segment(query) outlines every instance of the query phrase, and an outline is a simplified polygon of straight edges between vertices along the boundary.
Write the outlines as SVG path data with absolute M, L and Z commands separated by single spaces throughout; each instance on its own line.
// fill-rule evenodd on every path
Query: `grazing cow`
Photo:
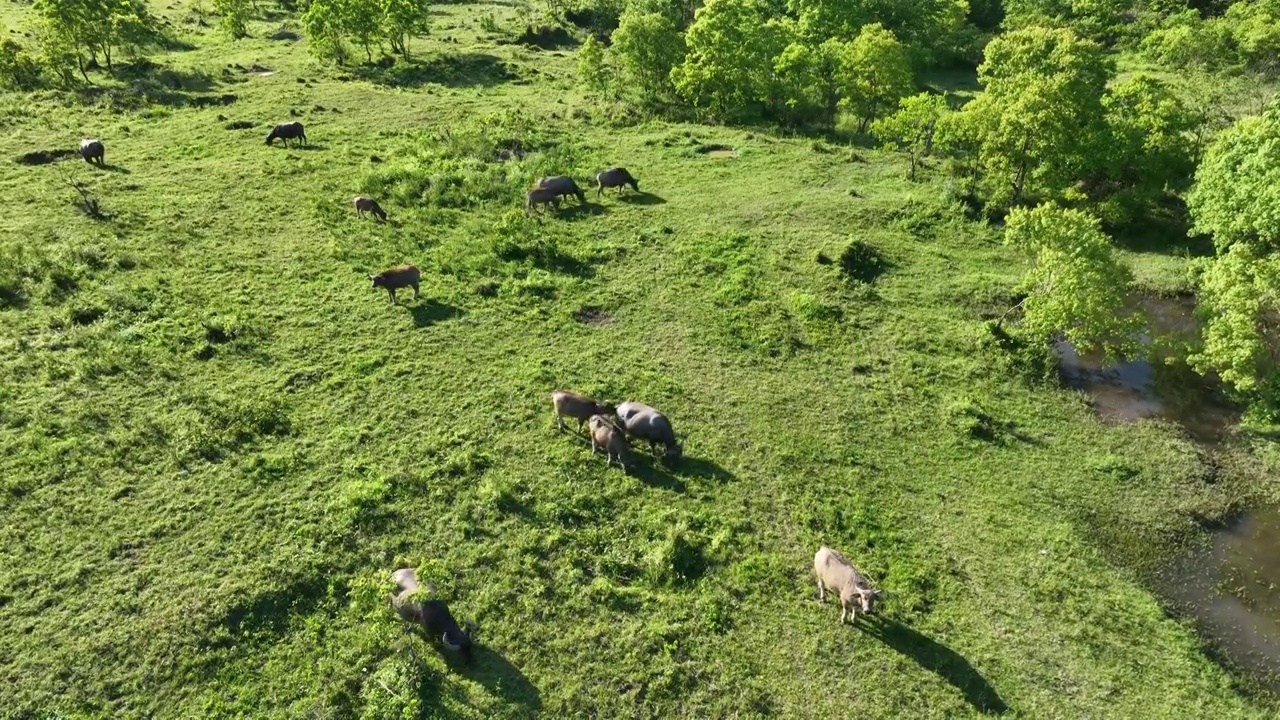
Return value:
M 288 140 L 292 139 L 300 141 L 303 145 L 307 143 L 304 126 L 301 122 L 295 121 L 285 123 L 277 124 L 270 132 L 265 140 L 265 144 L 271 145 L 275 139 L 280 139 L 286 148 L 288 145 Z
M 538 179 L 533 189 L 538 190 L 551 190 L 555 192 L 557 196 L 570 195 L 576 196 L 580 204 L 585 204 L 585 194 L 571 177 L 563 176 L 555 176 L 553 177 L 543 177 Z
M 822 545 L 815 555 L 814 562 L 814 575 L 818 587 L 820 603 L 825 603 L 827 589 L 839 593 L 842 610 L 839 620 L 843 625 L 847 614 L 850 624 L 855 623 L 857 609 L 870 616 L 874 611 L 874 605 L 877 600 L 883 599 L 883 593 L 873 588 L 864 576 L 838 551 Z
M 536 188 L 526 192 L 526 215 L 531 214 L 537 205 L 544 204 L 548 204 L 557 209 L 559 208 L 560 194 L 557 190 L 548 188 Z
M 605 450 L 607 465 L 611 464 L 615 457 L 625 472 L 631 463 L 630 447 L 622 430 L 608 416 L 598 414 L 590 417 L 588 422 L 593 453 L 597 448 Z
M 582 431 L 582 426 L 594 415 L 613 415 L 616 409 L 612 406 L 578 394 L 566 391 L 554 391 L 551 396 L 557 427 L 562 430 L 566 427 L 564 420 L 565 416 L 578 421 L 578 430 Z
M 356 196 L 353 202 L 358 217 L 363 218 L 365 212 L 369 212 L 381 221 L 386 223 L 387 217 L 385 212 L 375 200 L 366 196 Z
M 383 287 L 388 291 L 390 304 L 396 304 L 396 290 L 405 287 L 412 287 L 414 291 L 414 300 L 419 298 L 419 288 L 421 276 L 417 267 L 410 265 L 403 265 L 386 270 L 376 275 L 369 275 L 373 288 Z
M 670 421 L 661 413 L 652 407 L 640 403 L 627 401 L 617 407 L 617 415 L 629 437 L 647 440 L 652 451 L 659 444 L 664 445 L 666 457 L 677 461 L 682 455 L 683 448 L 676 440 Z
M 105 147 L 101 140 L 97 139 L 82 139 L 79 145 L 78 152 L 87 163 L 96 164 L 100 167 L 103 167 L 105 163 Z
M 413 595 L 422 588 L 413 568 L 402 568 L 391 575 L 397 589 L 395 593 L 390 595 L 391 605 L 404 621 L 421 625 L 430 637 L 439 636 L 444 647 L 453 652 L 459 652 L 469 658 L 473 643 L 470 636 L 475 627 L 474 622 L 467 620 L 465 630 L 458 625 L 444 602 L 433 598 L 427 600 Z M 429 582 L 425 588 L 428 594 L 435 595 L 437 589 Z
M 635 191 L 639 193 L 638 182 L 625 168 L 615 167 L 600 172 L 595 175 L 597 183 L 597 197 L 601 196 L 603 189 L 608 188 L 618 188 L 619 195 L 624 187 L 628 185 Z

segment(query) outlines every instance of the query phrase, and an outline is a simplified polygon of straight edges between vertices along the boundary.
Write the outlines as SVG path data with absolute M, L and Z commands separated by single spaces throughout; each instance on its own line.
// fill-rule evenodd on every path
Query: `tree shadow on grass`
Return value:
M 1213 255 L 1215 251 L 1211 236 L 1190 234 L 1189 215 L 1182 199 L 1171 198 L 1141 213 L 1133 221 L 1108 226 L 1104 228 L 1115 240 L 1118 245 L 1133 252 L 1160 254 L 1174 256 L 1207 257 Z
M 415 88 L 434 83 L 452 88 L 473 87 L 490 87 L 519 79 L 519 75 L 497 56 L 476 52 L 468 52 L 437 57 L 430 60 L 395 61 L 391 64 L 362 65 L 352 72 L 355 77 L 380 85 L 395 87 Z
M 425 300 L 421 303 L 407 306 L 414 322 L 415 327 L 420 328 L 428 327 L 438 323 L 464 316 L 466 312 L 461 308 L 434 300 Z
M 979 674 L 965 658 L 953 650 L 905 625 L 886 617 L 877 615 L 871 617 L 863 627 L 866 632 L 902 654 L 914 660 L 923 667 L 935 673 L 961 691 L 967 700 L 976 710 L 988 714 L 1002 714 L 1008 711 L 1008 706 L 999 696 L 996 690 Z
M 83 104 L 108 104 L 115 110 L 141 109 L 154 105 L 170 107 L 181 107 L 197 104 L 197 98 L 215 89 L 218 83 L 212 75 L 206 72 L 182 70 L 166 67 L 157 67 L 153 63 L 141 62 L 117 67 L 114 76 L 116 84 L 92 85 L 79 88 L 75 93 Z M 227 100 L 219 98 L 215 104 L 230 104 Z
M 663 198 L 655 194 L 642 192 L 636 193 L 624 193 L 615 197 L 618 202 L 634 205 L 648 206 L 665 204 L 667 201 Z
M 124 167 L 117 165 L 108 163 L 101 166 L 94 165 L 93 167 L 99 171 L 115 173 L 119 174 L 130 175 L 131 171 Z

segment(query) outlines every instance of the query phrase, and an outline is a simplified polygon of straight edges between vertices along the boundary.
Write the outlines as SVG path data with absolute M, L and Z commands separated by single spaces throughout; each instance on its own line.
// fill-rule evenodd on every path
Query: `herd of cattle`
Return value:
M 661 445 L 665 461 L 678 462 L 684 452 L 667 417 L 654 408 L 631 400 L 614 406 L 569 391 L 555 391 L 551 397 L 557 428 L 566 430 L 565 418 L 576 420 L 579 433 L 586 426 L 592 451 L 603 450 L 608 466 L 616 460 L 625 473 L 632 465 L 631 439 L 647 442 L 652 453 Z M 401 568 L 391 576 L 397 591 L 389 596 L 392 607 L 404 621 L 424 628 L 430 638 L 439 637 L 445 649 L 470 655 L 475 622 L 469 621 L 460 627 L 444 602 L 434 597 L 434 584 L 421 585 L 413 568 Z M 823 545 L 815 554 L 813 570 L 820 603 L 825 603 L 828 590 L 838 594 L 842 611 L 838 622 L 855 622 L 858 611 L 871 615 L 876 602 L 884 596 L 839 552 Z M 542 177 L 526 191 L 526 214 L 547 203 L 558 209 L 561 197 L 572 195 L 585 204 L 585 194 L 570 176 Z M 396 304 L 396 290 L 412 287 L 415 300 L 420 296 L 421 273 L 414 265 L 401 265 L 369 277 L 374 288 L 386 288 L 391 304 Z M 621 189 L 628 186 L 639 193 L 639 183 L 625 168 L 614 167 L 595 174 L 598 198 L 607 187 Z M 278 139 L 287 147 L 289 139 L 306 144 L 304 124 L 295 121 L 276 125 L 265 139 L 268 146 Z M 100 139 L 83 139 L 78 152 L 85 161 L 100 167 L 105 166 L 105 146 Z M 387 215 L 375 199 L 360 195 L 353 200 L 358 218 L 368 213 L 385 223 Z

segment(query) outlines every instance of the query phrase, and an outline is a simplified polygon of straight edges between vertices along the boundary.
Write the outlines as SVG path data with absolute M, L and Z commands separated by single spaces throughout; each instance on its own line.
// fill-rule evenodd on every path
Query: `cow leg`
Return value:
M 395 290 L 391 288 L 388 288 L 389 298 L 389 302 L 392 304 L 396 304 L 396 297 Z
M 417 300 L 420 296 L 419 287 L 419 283 L 413 283 L 412 287 L 414 291 L 414 299 Z

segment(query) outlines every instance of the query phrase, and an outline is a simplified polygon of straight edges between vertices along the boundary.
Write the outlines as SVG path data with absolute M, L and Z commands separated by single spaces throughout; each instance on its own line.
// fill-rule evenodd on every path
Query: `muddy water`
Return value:
M 1243 515 L 1231 526 L 1213 533 L 1206 546 L 1173 560 L 1159 590 L 1194 619 L 1218 652 L 1233 664 L 1252 673 L 1275 690 L 1280 691 L 1280 508 L 1256 508 Z M 1167 349 L 1179 341 L 1193 339 L 1198 331 L 1192 298 L 1142 298 L 1141 303 L 1154 332 L 1142 338 L 1152 359 L 1104 365 L 1099 357 L 1081 356 L 1069 342 L 1058 343 L 1063 382 L 1088 394 L 1098 416 L 1110 422 L 1131 422 L 1148 418 L 1158 418 L 1179 424 L 1210 453 L 1239 420 L 1239 412 L 1222 398 L 1215 380 L 1202 378 L 1180 362 L 1165 362 L 1176 354 Z
M 1280 691 L 1280 508 L 1254 509 L 1228 529 L 1214 533 L 1209 547 L 1179 559 L 1166 583 L 1166 593 L 1196 619 L 1202 633 L 1208 637 L 1223 656 L 1237 666 L 1256 675 L 1274 691 Z
M 1176 343 L 1193 339 L 1198 331 L 1192 299 L 1143 297 L 1140 302 L 1154 332 L 1153 337 L 1144 335 L 1140 340 L 1148 347 L 1150 359 L 1104 365 L 1100 356 L 1081 356 L 1068 341 L 1057 342 L 1062 377 L 1065 383 L 1088 394 L 1098 415 L 1109 422 L 1130 422 L 1145 418 L 1161 418 L 1181 425 L 1199 441 L 1216 442 L 1239 420 L 1239 413 L 1221 398 L 1215 380 L 1202 378 L 1180 361 L 1166 362 L 1174 354 L 1166 349 Z

